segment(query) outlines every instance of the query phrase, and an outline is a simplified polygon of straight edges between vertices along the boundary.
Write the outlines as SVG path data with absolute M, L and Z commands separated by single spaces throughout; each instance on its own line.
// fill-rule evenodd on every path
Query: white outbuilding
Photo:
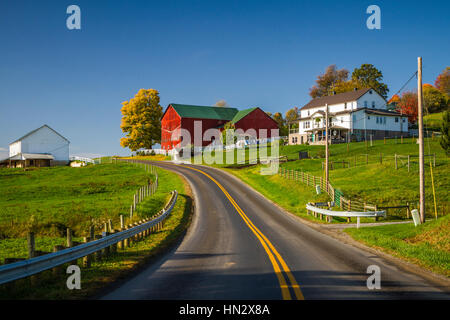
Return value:
M 38 166 L 36 167 L 59 165 L 65 165 L 69 163 L 69 147 L 70 141 L 53 129 L 47 125 L 43 125 L 16 140 L 9 145 L 9 158 L 2 161 L 1 164 L 11 167 L 19 167 Z

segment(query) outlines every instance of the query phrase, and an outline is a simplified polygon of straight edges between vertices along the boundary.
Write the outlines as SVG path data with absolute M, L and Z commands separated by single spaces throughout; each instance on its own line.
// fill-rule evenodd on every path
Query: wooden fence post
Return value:
M 91 257 L 92 256 L 88 255 L 84 257 L 83 258 L 83 267 L 87 267 L 87 268 L 91 267 Z M 83 239 L 85 244 L 86 243 L 90 241 L 89 237 L 84 237 Z
M 28 259 L 35 257 L 35 241 L 34 232 L 28 232 L 27 237 L 28 255 Z

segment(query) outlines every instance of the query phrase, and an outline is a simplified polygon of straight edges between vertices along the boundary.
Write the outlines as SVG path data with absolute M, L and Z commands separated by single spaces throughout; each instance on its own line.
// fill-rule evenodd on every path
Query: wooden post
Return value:
M 57 267 L 52 268 L 52 272 L 54 276 L 58 275 L 60 273 L 61 267 L 59 266 L 55 266 Z M 53 247 L 53 252 L 57 252 L 64 249 L 64 246 L 60 245 L 57 245 Z
M 67 237 L 66 246 L 69 248 L 73 246 L 72 235 L 71 229 L 69 228 L 67 228 L 66 233 Z
M 424 169 L 424 148 L 423 125 L 423 108 L 422 85 L 422 58 L 418 56 L 418 120 L 419 142 L 419 176 L 420 208 L 420 214 L 421 222 L 424 223 L 425 221 L 425 192 Z
M 28 259 L 35 257 L 35 241 L 34 232 L 28 232 L 27 236 L 28 254 Z
M 113 228 L 112 220 L 110 219 L 108 219 L 108 226 L 109 230 L 107 231 L 112 232 Z
M 91 265 L 91 257 L 92 256 L 88 255 L 84 257 L 83 258 L 83 267 L 85 267 L 89 268 Z M 84 237 L 83 239 L 84 243 L 90 242 L 89 241 L 89 237 Z
M 99 250 L 95 252 L 95 257 L 96 261 L 101 261 L 102 259 L 102 250 Z M 100 235 L 96 235 L 93 237 L 97 240 L 102 238 L 102 236 Z
M 120 231 L 124 231 L 124 219 L 123 215 L 120 215 Z M 124 248 L 124 240 L 123 240 L 119 242 L 119 248 L 122 249 Z
M 326 146 L 325 150 L 326 156 L 326 161 L 325 174 L 326 182 L 328 185 L 329 177 L 329 171 L 328 164 L 329 160 L 328 151 L 328 129 L 329 125 L 328 110 L 328 104 L 325 104 L 326 110 L 326 128 L 325 137 L 326 141 L 325 146 Z

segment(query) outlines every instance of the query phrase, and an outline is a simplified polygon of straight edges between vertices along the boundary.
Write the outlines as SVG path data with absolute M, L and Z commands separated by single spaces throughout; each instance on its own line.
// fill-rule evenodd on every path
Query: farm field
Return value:
M 16 281 L 0 290 L 0 299 L 8 298 L 33 299 L 79 299 L 91 296 L 107 285 L 124 276 L 130 271 L 162 252 L 181 236 L 189 224 L 192 205 L 189 191 L 182 179 L 174 173 L 157 168 L 159 184 L 157 192 L 139 204 L 135 213 L 135 219 L 152 216 L 166 204 L 170 197 L 169 192 L 175 190 L 179 192 L 178 200 L 171 214 L 166 220 L 163 228 L 129 247 L 122 249 L 105 259 L 93 261 L 91 267 L 83 270 L 83 285 L 81 290 L 69 291 L 60 283 L 65 283 L 66 276 L 64 272 L 56 276 L 49 270 L 39 274 L 39 279 L 35 284 L 31 283 L 29 278 Z M 129 164 L 119 163 L 117 164 L 106 164 L 84 167 L 91 169 L 84 172 L 72 173 L 72 178 L 77 177 L 82 180 L 90 178 L 100 184 L 104 183 L 110 185 L 109 202 L 113 202 L 117 205 L 124 203 L 124 211 L 117 209 L 117 215 L 129 213 L 129 206 L 132 196 L 141 183 L 154 178 L 141 168 Z M 0 260 L 5 257 L 26 258 L 27 254 L 27 237 L 19 236 L 15 238 L 4 238 L 0 240 Z M 36 250 L 50 252 L 55 245 L 63 245 L 67 240 L 62 236 L 43 236 L 39 234 L 36 238 Z M 112 207 L 107 202 L 99 201 L 97 206 L 91 206 L 89 217 L 94 216 L 94 212 L 99 212 L 96 216 L 99 221 L 107 217 L 117 218 L 111 215 L 102 215 Z M 62 177 L 68 174 L 68 167 L 56 168 L 56 172 L 40 172 L 39 175 L 44 185 L 45 176 L 49 174 L 47 184 L 51 184 L 52 178 L 61 181 Z M 129 180 L 128 195 L 122 199 L 116 199 L 112 196 L 120 194 L 114 190 L 124 185 Z M 73 241 L 81 241 L 80 235 L 85 236 L 81 227 Z M 70 178 L 65 184 L 65 188 L 74 188 L 80 181 L 69 184 Z M 69 223 L 74 223 L 68 214 L 65 221 Z M 28 290 L 30 285 L 34 286 L 32 291 Z M 83 221 L 78 215 L 76 221 Z M 50 202 L 56 202 L 56 196 Z M 126 224 L 131 221 L 126 217 Z M 51 221 L 52 216 L 46 218 Z M 59 203 L 60 208 L 64 203 Z M 91 203 L 85 199 L 87 204 Z M 103 199 L 104 195 L 98 198 Z
M 24 237 L 30 228 L 34 230 L 36 235 L 57 237 L 65 235 L 66 228 L 71 228 L 76 236 L 85 233 L 91 224 L 99 226 L 110 218 L 117 223 L 121 214 L 128 214 L 134 192 L 139 188 L 150 181 L 154 180 L 154 176 L 139 168 L 126 164 L 112 164 L 92 165 L 80 168 L 60 167 L 33 169 L 25 171 L 21 169 L 0 169 L 0 239 L 9 238 Z

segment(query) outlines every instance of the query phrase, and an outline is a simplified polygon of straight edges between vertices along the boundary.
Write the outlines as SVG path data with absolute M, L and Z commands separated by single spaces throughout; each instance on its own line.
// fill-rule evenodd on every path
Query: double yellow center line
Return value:
M 278 279 L 282 294 L 283 300 L 291 300 L 292 298 L 288 283 L 286 282 L 290 282 L 290 286 L 293 290 L 297 300 L 303 300 L 304 298 L 299 286 L 285 261 L 267 238 L 253 223 L 221 184 L 215 179 L 207 173 L 201 170 L 187 166 L 181 166 L 184 168 L 188 168 L 196 171 L 204 175 L 214 182 L 222 191 L 237 211 L 246 224 L 259 240 L 267 254 L 272 264 L 275 273 Z M 288 281 L 286 281 L 285 274 L 287 277 Z

